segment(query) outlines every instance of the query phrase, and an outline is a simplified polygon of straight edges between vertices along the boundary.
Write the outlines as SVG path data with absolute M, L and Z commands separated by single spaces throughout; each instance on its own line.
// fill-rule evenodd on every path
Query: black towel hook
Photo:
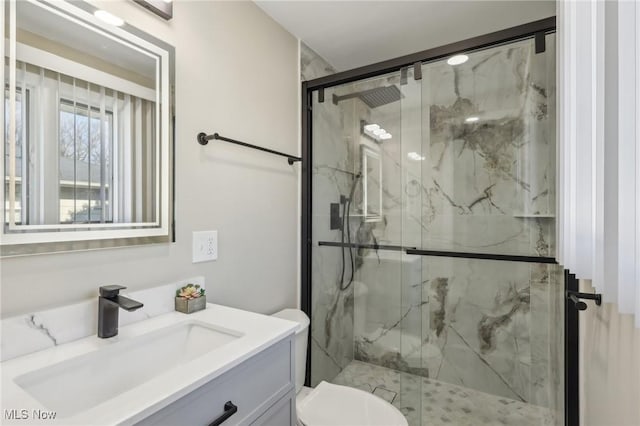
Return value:
M 584 293 L 576 291 L 567 290 L 567 297 L 574 305 L 576 309 L 581 310 L 587 310 L 587 304 L 579 299 L 594 300 L 596 305 L 600 306 L 602 302 L 602 295 L 599 293 Z

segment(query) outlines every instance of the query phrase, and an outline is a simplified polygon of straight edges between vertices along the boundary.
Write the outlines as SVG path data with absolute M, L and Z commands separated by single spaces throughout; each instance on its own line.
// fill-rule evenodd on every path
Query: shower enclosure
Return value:
M 555 19 L 548 19 L 377 65 L 307 82 L 303 88 L 306 97 L 303 208 L 303 308 L 311 318 L 308 385 L 326 381 L 356 387 L 380 396 L 401 409 L 411 425 L 482 424 L 552 425 L 565 423 L 565 278 L 563 268 L 555 263 Z

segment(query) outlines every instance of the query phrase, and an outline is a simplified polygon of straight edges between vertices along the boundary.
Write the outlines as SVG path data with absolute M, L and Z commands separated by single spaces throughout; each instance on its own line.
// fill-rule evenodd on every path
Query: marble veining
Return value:
M 336 72 L 335 68 L 304 43 L 301 40 L 300 45 L 300 55 L 301 77 L 301 81 L 306 81 L 333 74 Z
M 554 255 L 553 221 L 531 218 L 526 215 L 553 215 L 555 191 L 555 150 L 554 121 L 549 112 L 554 101 L 555 89 L 543 55 L 535 55 L 532 42 L 527 41 L 471 55 L 468 66 L 452 67 L 440 62 L 426 65 L 423 71 L 423 120 L 430 124 L 422 139 L 422 155 L 426 157 L 422 170 L 423 187 L 419 194 L 422 199 L 423 213 L 421 220 L 423 247 L 436 249 L 547 256 Z M 473 116 L 477 121 L 466 121 Z
M 535 54 L 531 39 L 471 54 L 468 63 L 454 68 L 442 61 L 422 65 L 422 81 L 414 81 L 410 69 L 406 84 L 402 84 L 398 73 L 325 90 L 325 98 L 392 84 L 398 85 L 403 99 L 370 110 L 357 98 L 335 104 L 314 102 L 313 240 L 340 241 L 340 231 L 329 231 L 329 204 L 348 194 L 356 172 L 360 170 L 358 147 L 363 143 L 358 122 L 379 123 L 395 137 L 377 146 L 382 162 L 382 221 L 365 223 L 359 216 L 363 195 L 358 184 L 354 192 L 355 215 L 350 219 L 353 242 L 414 246 L 427 249 L 535 256 L 555 256 L 555 77 L 553 71 L 554 43 L 548 43 L 547 54 Z M 429 380 L 462 387 L 519 404 L 546 407 L 561 417 L 561 334 L 552 326 L 561 319 L 562 282 L 557 268 L 548 265 L 445 258 L 431 258 L 367 249 L 354 250 L 354 284 L 342 295 L 338 289 L 342 265 L 340 248 L 313 246 L 313 304 L 312 384 L 343 374 L 359 361 Z M 393 401 L 420 398 L 401 391 Z M 482 424 L 460 419 L 461 424 Z M 398 392 L 381 383 L 385 391 Z
M 377 320 L 386 312 L 369 294 L 365 295 L 373 306 L 366 311 L 365 327 L 356 328 L 355 343 L 355 359 L 406 372 L 462 385 L 509 398 L 546 405 L 554 392 L 549 386 L 554 373 L 554 361 L 544 349 L 554 344 L 548 330 L 549 302 L 559 297 L 561 283 L 550 279 L 551 274 L 559 274 L 555 266 L 519 263 L 425 258 L 422 262 L 422 274 L 427 276 L 422 284 L 422 302 L 404 306 L 394 321 L 392 311 L 386 321 Z M 406 322 L 415 310 L 422 319 L 417 325 Z M 356 319 L 362 314 L 358 308 L 367 304 L 356 301 Z
M 513 317 L 519 312 L 528 313 L 530 304 L 529 287 L 518 289 L 513 285 L 507 289 L 504 295 L 499 292 L 496 296 L 493 312 L 506 311 L 505 313 L 491 314 L 483 314 L 478 324 L 478 335 L 480 342 L 480 349 L 481 353 L 487 353 L 496 350 L 496 334 L 498 329 L 503 328 L 511 322 Z
M 541 59 L 533 53 L 532 43 L 524 42 L 503 49 L 491 50 L 470 59 L 470 67 L 458 68 L 438 63 L 423 66 L 421 110 L 423 123 L 428 123 L 427 131 L 423 130 L 421 151 L 425 158 L 420 170 L 405 173 L 412 165 L 400 155 L 405 151 L 400 145 L 413 143 L 407 138 L 382 146 L 385 170 L 383 184 L 385 221 L 371 230 L 376 239 L 397 244 L 411 239 L 404 229 L 419 235 L 421 248 L 548 256 L 553 254 L 553 220 L 526 215 L 552 215 L 554 191 L 553 123 L 549 115 L 554 89 Z M 545 265 L 503 265 L 492 262 L 423 258 L 419 280 L 411 280 L 397 268 L 386 274 L 376 264 L 363 262 L 359 272 L 369 291 L 366 304 L 356 301 L 356 318 L 362 316 L 357 306 L 373 305 L 367 312 L 365 326 L 355 331 L 355 359 L 471 387 L 513 399 L 545 404 L 549 397 L 549 355 L 532 348 L 532 334 L 541 347 L 549 347 L 549 335 L 537 331 L 531 321 L 532 313 L 547 310 L 550 298 L 531 296 L 534 285 L 549 292 L 549 274 Z M 397 116 L 390 105 L 386 110 L 374 111 L 376 122 L 386 123 Z M 371 297 L 379 281 L 387 291 L 383 297 Z M 410 321 L 417 306 L 422 322 Z M 478 122 L 469 123 L 464 120 L 478 115 Z
M 36 316 L 37 315 L 33 314 L 24 319 L 28 326 L 34 329 L 39 331 L 46 336 L 51 340 L 54 346 L 58 344 L 57 339 L 53 336 L 52 336 L 50 331 L 42 324 L 36 324 Z
M 57 308 L 30 313 L 0 320 L 2 338 L 0 342 L 0 362 L 97 334 L 98 297 L 96 288 L 96 297 L 90 300 Z M 204 277 L 199 276 L 176 282 L 133 292 L 122 292 L 123 295 L 142 302 L 144 307 L 134 312 L 120 311 L 118 323 L 122 326 L 174 311 L 175 290 L 188 283 L 193 283 L 205 286 Z

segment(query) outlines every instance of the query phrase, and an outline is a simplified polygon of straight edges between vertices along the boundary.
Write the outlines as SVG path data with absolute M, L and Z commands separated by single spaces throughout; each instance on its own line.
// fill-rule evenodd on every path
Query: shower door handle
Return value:
M 358 248 L 367 249 L 377 250 L 398 251 L 404 251 L 415 250 L 417 247 L 411 247 L 391 245 L 379 244 L 346 243 L 329 241 L 317 241 L 318 246 L 339 247 L 353 248 L 358 249 Z

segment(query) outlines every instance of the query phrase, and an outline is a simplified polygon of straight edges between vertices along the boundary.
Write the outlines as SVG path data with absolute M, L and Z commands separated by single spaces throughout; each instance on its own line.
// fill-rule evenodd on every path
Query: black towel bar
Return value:
M 199 144 L 203 145 L 207 145 L 210 139 L 219 140 L 235 144 L 254 149 L 277 155 L 282 156 L 287 158 L 288 164 L 293 165 L 294 163 L 302 160 L 302 158 L 291 155 L 277 151 L 265 148 L 244 142 L 221 136 L 217 133 L 209 135 L 203 132 L 202 132 L 197 135 L 197 140 Z

